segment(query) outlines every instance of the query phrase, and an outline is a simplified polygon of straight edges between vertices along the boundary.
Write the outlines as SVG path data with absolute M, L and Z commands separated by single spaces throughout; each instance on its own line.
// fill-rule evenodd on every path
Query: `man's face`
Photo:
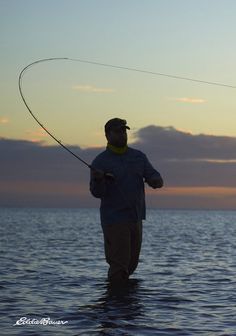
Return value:
M 110 144 L 117 147 L 123 147 L 127 145 L 127 129 L 124 127 L 120 127 L 122 128 L 111 129 L 106 135 L 109 144 Z

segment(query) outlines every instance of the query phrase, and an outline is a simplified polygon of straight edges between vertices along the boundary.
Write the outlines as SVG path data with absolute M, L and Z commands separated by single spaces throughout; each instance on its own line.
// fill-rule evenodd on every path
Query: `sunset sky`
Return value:
M 236 25 L 236 2 L 232 0 L 129 0 L 112 1 L 106 0 L 0 0 L 1 86 L 0 115 L 0 206 L 92 206 L 97 204 L 89 194 L 88 187 L 89 172 L 54 143 L 42 130 L 29 114 L 20 97 L 18 89 L 18 77 L 21 70 L 27 65 L 40 59 L 56 57 L 65 57 L 126 67 L 236 86 L 235 47 Z M 110 118 L 118 116 L 126 119 L 131 128 L 130 141 L 134 147 L 142 149 L 165 178 L 165 189 L 157 192 L 147 189 L 149 206 L 158 207 L 236 209 L 236 184 L 235 180 L 236 156 L 236 89 L 173 79 L 165 77 L 67 60 L 59 60 L 54 62 L 39 63 L 28 70 L 23 77 L 23 91 L 29 106 L 42 123 L 59 139 L 90 161 L 106 144 L 103 132 L 104 123 Z

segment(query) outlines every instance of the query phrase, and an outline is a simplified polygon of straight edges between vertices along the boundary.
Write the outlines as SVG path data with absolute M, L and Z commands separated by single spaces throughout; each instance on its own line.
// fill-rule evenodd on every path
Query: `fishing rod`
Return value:
M 59 140 L 44 126 L 34 114 L 27 103 L 23 93 L 22 86 L 22 80 L 23 76 L 28 69 L 33 66 L 39 63 L 43 62 L 61 60 L 68 60 L 68 58 L 46 58 L 48 59 L 43 59 L 35 61 L 24 67 L 20 73 L 18 80 L 18 86 L 21 97 L 27 109 L 36 122 L 40 125 L 45 132 L 61 146 L 67 151 L 71 154 L 81 162 L 91 169 L 91 165 L 89 164 L 79 156 L 72 151 Z
M 236 88 L 236 86 L 223 83 L 207 81 L 193 78 L 178 76 L 170 74 L 156 72 L 135 68 L 128 67 L 117 65 L 86 60 L 74 58 L 60 57 L 50 58 L 40 59 L 29 64 L 22 69 L 19 75 L 18 82 L 18 86 L 20 94 L 24 104 L 31 115 L 34 119 L 47 134 L 62 147 L 81 162 L 89 168 L 92 169 L 91 165 L 84 160 L 65 145 L 52 134 L 40 121 L 34 114 L 29 106 L 23 93 L 22 87 L 23 77 L 26 72 L 32 67 L 37 64 L 45 62 L 54 61 L 58 61 L 62 60 L 71 61 L 94 65 L 129 71 L 137 72 L 139 73 L 143 73 L 156 76 L 162 76 L 178 80 L 182 80 L 194 82 L 202 84 L 213 85 L 229 88 Z

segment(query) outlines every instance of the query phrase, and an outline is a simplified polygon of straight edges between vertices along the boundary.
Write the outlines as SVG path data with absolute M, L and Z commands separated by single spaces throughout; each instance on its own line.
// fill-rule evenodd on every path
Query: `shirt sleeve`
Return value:
M 154 179 L 161 179 L 161 176 L 159 172 L 155 169 L 154 169 L 152 165 L 148 159 L 145 154 L 143 154 L 144 156 L 145 165 L 144 168 L 144 175 L 145 183 L 146 181 L 149 185 L 149 181 L 153 180 Z
M 90 191 L 93 196 L 97 198 L 101 198 L 105 196 L 107 192 L 106 180 L 105 178 L 97 180 L 94 178 L 91 170 L 90 175 Z M 104 168 L 98 163 L 96 159 L 95 159 L 91 165 L 92 169 L 104 170 Z

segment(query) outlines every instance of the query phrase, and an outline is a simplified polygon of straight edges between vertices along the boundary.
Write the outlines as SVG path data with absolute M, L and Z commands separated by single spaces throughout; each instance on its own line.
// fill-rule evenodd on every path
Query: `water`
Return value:
M 89 209 L 0 209 L 0 253 L 1 335 L 50 335 L 54 336 L 79 335 L 122 335 L 126 336 L 139 335 L 198 335 L 217 336 L 236 335 L 236 212 L 198 211 L 166 211 L 148 210 L 148 220 L 144 225 L 143 245 L 139 267 L 126 288 L 117 292 L 110 289 L 106 281 L 107 266 L 104 260 L 102 231 L 100 227 L 98 210 Z M 65 321 L 65 325 L 38 324 L 13 325 L 22 317 L 39 320 L 50 317 L 50 321 Z

